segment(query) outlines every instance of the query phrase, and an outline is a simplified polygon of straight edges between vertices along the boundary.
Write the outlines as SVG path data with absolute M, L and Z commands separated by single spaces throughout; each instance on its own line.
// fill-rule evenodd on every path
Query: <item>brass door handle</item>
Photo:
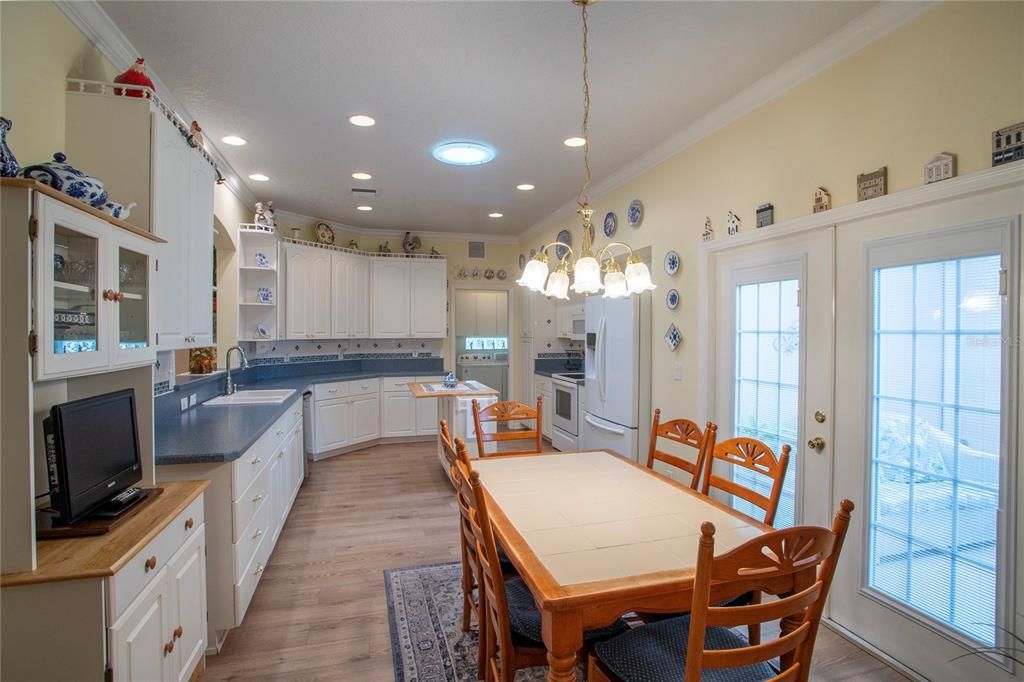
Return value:
M 824 438 L 818 436 L 808 440 L 807 446 L 814 450 L 822 450 L 826 444 Z

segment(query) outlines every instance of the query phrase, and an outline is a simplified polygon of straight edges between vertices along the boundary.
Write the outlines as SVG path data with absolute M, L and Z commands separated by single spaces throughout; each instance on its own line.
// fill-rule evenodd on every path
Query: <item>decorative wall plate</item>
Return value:
M 566 229 L 564 229 L 557 234 L 557 241 L 561 242 L 570 246 L 572 246 L 572 242 L 571 233 Z M 557 246 L 555 252 L 557 258 L 561 260 L 568 251 L 565 247 Z
M 609 211 L 604 218 L 603 230 L 606 237 L 611 238 L 614 234 L 617 228 L 617 217 L 614 212 Z
M 273 294 L 272 290 L 266 287 L 261 287 L 257 289 L 257 299 L 259 303 L 269 304 L 273 303 Z
M 508 275 L 506 270 L 503 269 L 499 269 L 496 274 L 498 280 L 506 280 Z
M 254 260 L 257 266 L 261 268 L 270 268 L 270 261 L 264 253 L 260 252 L 256 252 L 254 255 Z
M 526 259 L 525 255 L 524 254 L 520 254 L 518 260 L 518 264 L 520 271 L 523 271 L 525 267 Z
M 630 226 L 635 228 L 641 224 L 643 219 L 643 204 L 639 199 L 635 199 L 630 202 L 627 211 L 627 219 Z
M 270 337 L 270 333 L 267 327 L 261 323 L 256 326 L 256 335 L 258 338 L 269 339 Z
M 669 310 L 674 310 L 677 308 L 680 299 L 678 291 L 675 289 L 671 289 L 667 292 L 666 299 L 666 305 Z
M 681 343 L 682 339 L 681 333 L 675 324 L 671 322 L 666 332 L 664 338 L 667 345 L 670 351 L 675 351 L 679 344 Z
M 465 267 L 460 267 L 456 274 L 457 279 L 463 280 L 468 278 L 468 273 Z
M 333 230 L 330 226 L 323 222 L 319 222 L 315 227 L 315 230 L 317 241 L 322 244 L 333 245 L 335 241 L 335 235 Z
M 676 274 L 680 268 L 681 260 L 678 254 L 675 250 L 671 250 L 666 253 L 664 261 L 664 267 L 667 274 L 671 276 Z
M 482 273 L 481 272 L 480 268 L 474 268 L 471 273 L 471 274 L 472 279 L 478 279 L 480 278 Z
M 490 280 L 494 278 L 496 273 L 493 269 L 488 268 L 484 271 L 483 276 L 485 279 Z

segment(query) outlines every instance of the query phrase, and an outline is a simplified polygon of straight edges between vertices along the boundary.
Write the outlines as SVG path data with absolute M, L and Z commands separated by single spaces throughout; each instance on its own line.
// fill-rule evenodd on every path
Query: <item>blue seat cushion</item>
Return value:
M 543 648 L 541 628 L 541 615 L 527 586 L 519 576 L 505 579 L 506 600 L 508 604 L 511 628 L 514 641 L 519 645 Z M 606 627 L 584 631 L 584 643 L 591 643 L 619 635 L 629 630 L 629 626 L 621 618 Z
M 682 679 L 685 666 L 691 616 L 687 615 L 640 626 L 614 638 L 594 644 L 594 651 L 605 667 L 626 682 L 677 682 Z M 766 662 L 737 668 L 704 669 L 700 679 L 707 682 L 757 682 L 770 679 L 777 674 Z M 712 627 L 706 630 L 705 649 L 730 649 L 750 646 L 745 638 L 728 628 Z

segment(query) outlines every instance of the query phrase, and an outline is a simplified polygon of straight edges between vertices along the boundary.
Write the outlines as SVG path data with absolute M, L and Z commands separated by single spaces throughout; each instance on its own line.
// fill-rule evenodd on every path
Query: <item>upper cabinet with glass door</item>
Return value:
M 35 263 L 33 326 L 36 337 L 35 376 L 37 380 L 53 379 L 151 363 L 155 359 L 152 294 L 152 281 L 155 268 L 154 241 L 120 229 L 103 219 L 36 191 L 33 208 L 38 229 L 33 247 Z

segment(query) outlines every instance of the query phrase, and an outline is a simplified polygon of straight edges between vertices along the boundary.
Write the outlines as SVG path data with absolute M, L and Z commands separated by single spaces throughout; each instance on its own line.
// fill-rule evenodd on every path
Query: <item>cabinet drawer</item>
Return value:
M 381 383 L 379 378 L 372 378 L 370 379 L 356 380 L 347 382 L 349 390 L 349 395 L 354 396 L 379 392 Z
M 270 497 L 270 485 L 268 469 L 264 468 L 252 483 L 233 504 L 233 542 L 238 542 L 244 530 L 256 515 L 262 505 L 266 504 Z
M 234 560 L 234 583 L 240 583 L 244 576 L 245 569 L 251 562 L 264 536 L 269 534 L 271 530 L 271 511 L 274 506 L 266 497 L 259 506 L 248 525 L 241 533 L 237 541 L 233 544 Z
M 235 623 L 241 625 L 250 602 L 267 563 L 273 544 L 270 532 L 265 532 L 261 537 L 253 558 L 234 587 L 235 595 Z
M 313 392 L 315 401 L 345 397 L 349 396 L 349 382 L 341 381 L 314 385 Z
M 111 623 L 115 620 L 155 577 L 182 545 L 204 524 L 203 495 L 195 500 L 137 554 L 109 579 L 111 599 L 110 604 L 110 613 Z
M 387 377 L 379 379 L 382 392 L 406 392 L 410 390 L 408 384 L 416 380 L 415 377 L 408 376 L 410 377 Z
M 302 400 L 296 400 L 283 415 L 279 417 L 241 457 L 233 462 L 232 479 L 232 499 L 238 500 L 241 494 L 264 469 L 294 424 L 302 419 Z

